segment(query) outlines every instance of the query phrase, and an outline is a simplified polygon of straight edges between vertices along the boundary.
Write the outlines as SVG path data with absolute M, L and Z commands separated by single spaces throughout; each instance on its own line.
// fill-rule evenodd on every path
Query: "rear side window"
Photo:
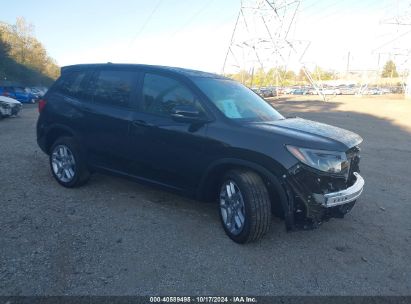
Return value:
M 142 111 L 153 114 L 164 116 L 170 116 L 173 108 L 177 105 L 195 105 L 202 113 L 204 111 L 193 93 L 185 85 L 178 81 L 169 77 L 146 73 L 144 78 L 143 93 Z
M 136 72 L 130 71 L 121 71 L 107 70 L 103 70 L 98 73 L 96 78 L 93 82 L 94 92 L 93 97 L 93 101 L 99 103 L 121 106 L 125 107 L 129 105 L 132 90 L 135 85 Z
M 57 84 L 56 89 L 59 93 L 73 97 L 80 97 L 81 91 L 81 84 L 85 77 L 86 73 L 87 72 L 70 72 L 68 73 L 63 75 L 60 79 Z

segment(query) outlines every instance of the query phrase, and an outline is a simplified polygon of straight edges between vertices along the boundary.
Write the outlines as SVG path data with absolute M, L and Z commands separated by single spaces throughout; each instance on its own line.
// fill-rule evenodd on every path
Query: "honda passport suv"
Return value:
M 217 201 L 222 225 L 227 235 L 236 242 L 243 243 L 258 240 L 268 231 L 272 213 L 284 219 L 287 230 L 312 228 L 333 217 L 342 217 L 351 210 L 363 189 L 364 181 L 359 172 L 360 149 L 361 137 L 347 130 L 299 118 L 285 118 L 263 99 L 249 89 L 237 82 L 219 75 L 173 67 L 108 63 L 76 65 L 61 68 L 61 76 L 38 104 L 40 114 L 37 123 L 37 140 L 40 147 L 49 157 L 51 171 L 57 182 L 66 187 L 76 187 L 85 184 L 93 172 L 103 172 L 127 177 L 141 182 L 159 186 L 202 200 Z

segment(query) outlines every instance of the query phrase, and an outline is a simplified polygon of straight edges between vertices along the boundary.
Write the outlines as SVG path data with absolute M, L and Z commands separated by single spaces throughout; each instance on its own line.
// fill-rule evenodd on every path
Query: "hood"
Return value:
M 290 118 L 282 120 L 258 123 L 253 124 L 255 127 L 270 131 L 289 138 L 296 144 L 310 148 L 315 148 L 320 149 L 331 150 L 331 149 L 344 152 L 349 149 L 360 144 L 363 140 L 359 135 L 347 130 L 326 124 L 299 118 Z
M 12 98 L 4 96 L 0 96 L 0 102 L 5 102 L 11 104 L 21 104 L 20 102 Z

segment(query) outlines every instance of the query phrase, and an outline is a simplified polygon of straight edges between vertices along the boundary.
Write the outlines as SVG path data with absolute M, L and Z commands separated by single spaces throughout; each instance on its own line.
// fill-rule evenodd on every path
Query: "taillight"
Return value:
M 47 102 L 46 101 L 45 99 L 40 99 L 38 103 L 38 110 L 40 114 L 44 108 L 45 107 Z

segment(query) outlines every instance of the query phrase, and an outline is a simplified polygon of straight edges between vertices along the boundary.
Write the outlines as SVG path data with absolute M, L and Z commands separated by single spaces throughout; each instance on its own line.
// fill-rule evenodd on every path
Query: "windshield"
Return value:
M 224 115 L 228 118 L 235 120 L 251 122 L 273 121 L 274 120 L 284 119 L 284 117 L 271 106 L 251 90 L 239 83 L 228 79 L 204 78 L 194 78 L 193 81 Z

